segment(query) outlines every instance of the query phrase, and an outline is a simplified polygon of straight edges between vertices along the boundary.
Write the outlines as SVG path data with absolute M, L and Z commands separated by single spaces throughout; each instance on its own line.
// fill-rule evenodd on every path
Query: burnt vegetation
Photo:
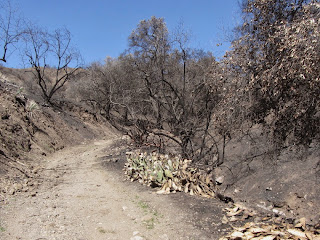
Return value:
M 320 4 L 318 0 L 280 0 L 272 1 L 244 0 L 241 5 L 242 17 L 242 24 L 236 27 L 231 50 L 219 61 L 209 52 L 189 47 L 189 37 L 180 25 L 177 31 L 169 32 L 164 19 L 155 17 L 141 21 L 128 37 L 128 48 L 118 58 L 107 58 L 104 63 L 91 63 L 88 67 L 83 67 L 80 55 L 72 46 L 70 32 L 66 29 L 58 29 L 53 32 L 48 32 L 33 26 L 23 25 L 21 19 L 13 19 L 14 13 L 10 4 L 5 5 L 9 11 L 2 11 L 0 21 L 1 61 L 6 62 L 8 52 L 16 47 L 18 42 L 22 41 L 24 59 L 33 75 L 32 85 L 36 85 L 47 103 L 56 104 L 60 101 L 75 99 L 97 116 L 102 116 L 119 130 L 128 135 L 136 146 L 153 146 L 160 152 L 172 152 L 181 154 L 183 158 L 214 168 L 223 164 L 227 154 L 227 147 L 230 142 L 244 139 L 251 142 L 254 150 L 245 156 L 246 160 L 265 155 L 275 155 L 280 153 L 283 148 L 306 146 L 318 143 L 320 136 L 320 111 L 319 107 L 320 93 L 320 31 Z
M 188 47 L 188 35 L 183 30 L 168 32 L 164 19 L 155 17 L 141 21 L 128 37 L 129 47 L 119 58 L 107 58 L 104 64 L 92 63 L 87 69 L 86 75 L 77 84 L 79 99 L 91 106 L 91 110 L 104 116 L 118 129 L 129 135 L 136 146 L 152 145 L 162 152 L 175 150 L 185 158 L 192 159 L 194 163 L 202 163 L 214 168 L 224 163 L 228 144 L 234 139 L 238 140 L 245 139 L 251 141 L 254 151 L 245 156 L 246 160 L 264 155 L 273 156 L 279 154 L 285 148 L 302 146 L 306 147 L 319 141 L 320 125 L 319 98 L 320 94 L 319 71 L 320 67 L 319 34 L 320 5 L 318 1 L 287 0 L 267 1 L 242 1 L 241 5 L 243 20 L 242 24 L 235 29 L 235 38 L 232 44 L 232 48 L 221 61 L 216 60 L 212 53 Z
M 128 47 L 116 58 L 107 57 L 104 62 L 94 62 L 84 66 L 80 52 L 74 47 L 72 35 L 68 29 L 62 27 L 50 32 L 22 19 L 9 0 L 0 0 L 0 176 L 11 176 L 9 183 L 0 177 L 0 186 L 36 176 L 32 168 L 34 160 L 70 145 L 107 136 L 111 125 L 128 137 L 118 139 L 112 153 L 104 157 L 116 159 L 112 166 L 123 169 L 128 179 L 161 188 L 159 194 L 165 194 L 178 191 L 210 198 L 215 197 L 225 202 L 238 202 L 249 203 L 252 207 L 289 220 L 307 218 L 308 224 L 319 226 L 320 170 L 320 0 L 241 0 L 242 22 L 234 29 L 230 50 L 218 59 L 210 52 L 199 49 L 191 48 L 191 38 L 181 24 L 173 31 L 169 31 L 163 18 L 154 17 L 140 21 L 128 37 Z M 24 69 L 12 69 L 3 67 L 13 53 L 20 53 Z M 244 212 L 242 221 L 251 217 Z M 12 194 L 19 189 L 1 192 Z M 212 227 L 211 219 L 208 224 Z

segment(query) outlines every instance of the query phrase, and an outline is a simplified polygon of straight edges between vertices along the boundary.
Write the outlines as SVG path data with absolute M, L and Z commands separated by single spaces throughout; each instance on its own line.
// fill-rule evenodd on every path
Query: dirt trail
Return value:
M 189 222 L 187 212 L 177 211 L 176 203 L 169 203 L 167 196 L 157 195 L 152 191 L 139 191 L 137 186 L 129 182 L 123 181 L 123 177 L 115 171 L 108 171 L 101 166 L 101 158 L 106 155 L 105 149 L 112 146 L 113 140 L 110 140 L 99 140 L 62 150 L 44 159 L 44 168 L 41 175 L 42 183 L 35 194 L 23 193 L 16 196 L 12 196 L 5 205 L 0 207 L 0 239 L 7 240 L 15 239 L 36 240 L 72 240 L 89 240 L 110 239 L 119 240 L 126 239 L 130 240 L 153 239 L 217 239 L 214 237 L 207 237 Z

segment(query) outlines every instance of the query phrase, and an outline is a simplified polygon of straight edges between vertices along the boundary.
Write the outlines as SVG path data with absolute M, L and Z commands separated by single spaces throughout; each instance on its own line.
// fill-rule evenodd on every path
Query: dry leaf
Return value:
M 270 233 L 273 235 L 278 236 L 282 236 L 285 234 L 283 232 L 274 230 L 270 230 L 272 231 Z
M 232 222 L 239 221 L 237 220 L 239 219 L 234 216 L 233 216 L 228 220 L 231 222 Z
M 164 189 L 162 189 L 156 192 L 156 193 L 160 195 L 161 194 L 169 194 L 169 192 L 168 192 Z
M 245 228 L 249 228 L 255 226 L 255 223 L 253 222 L 247 222 L 244 226 Z
M 189 189 L 188 190 L 190 183 L 187 183 L 185 186 L 184 192 L 187 193 L 188 193 Z
M 227 213 L 227 217 L 228 215 L 229 217 L 239 215 L 243 210 L 244 209 L 239 209 L 239 210 L 235 212 L 231 212 Z
M 222 223 L 225 224 L 229 223 L 228 222 L 228 220 L 226 216 L 224 215 L 222 219 Z
M 300 219 L 298 224 L 295 225 L 295 228 L 302 228 L 304 231 L 306 228 L 306 217 L 305 219 L 304 217 Z
M 255 228 L 250 228 L 249 231 L 253 233 L 259 233 L 266 232 L 268 231 L 264 229 L 259 227 L 253 227 Z
M 305 233 L 307 237 L 309 240 L 313 240 L 314 239 L 311 233 L 307 232 Z
M 307 237 L 305 233 L 299 230 L 295 229 L 287 229 L 287 231 L 291 234 L 300 238 L 307 239 Z
M 276 236 L 269 235 L 267 236 L 260 239 L 262 240 L 271 240 L 275 239 Z
M 210 181 L 210 176 L 208 175 L 207 174 L 206 181 L 205 180 L 206 184 L 209 184 L 211 180 Z
M 198 193 L 202 193 L 202 190 L 197 184 L 196 188 L 198 192 Z
M 244 233 L 246 238 L 247 239 L 251 239 L 255 237 L 256 236 L 252 233 L 250 232 L 246 232 Z
M 242 238 L 244 235 L 244 233 L 236 231 L 232 233 L 231 236 L 233 238 Z

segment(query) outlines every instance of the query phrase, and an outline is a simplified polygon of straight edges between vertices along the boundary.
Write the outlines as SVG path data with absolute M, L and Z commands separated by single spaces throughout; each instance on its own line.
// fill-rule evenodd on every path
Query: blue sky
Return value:
M 192 35 L 190 45 L 192 47 L 208 50 L 213 52 L 215 56 L 221 56 L 229 46 L 228 42 L 225 42 L 225 32 L 230 31 L 235 24 L 239 21 L 239 13 L 238 0 L 225 0 L 221 1 L 215 0 L 164 0 L 160 1 L 144 0 L 89 0 L 21 0 L 17 2 L 24 17 L 30 20 L 36 24 L 49 30 L 61 27 L 65 27 L 69 29 L 73 36 L 73 42 L 80 51 L 87 65 L 94 61 L 103 61 L 106 56 L 116 57 L 128 47 L 127 39 L 133 29 L 135 29 L 140 20 L 148 19 L 152 16 L 160 17 L 164 18 L 170 32 L 177 27 L 178 23 L 182 21 L 186 30 L 191 31 Z M 9 57 L 7 67 L 23 67 L 15 53 Z M 222 43 L 222 46 L 217 47 L 217 43 Z

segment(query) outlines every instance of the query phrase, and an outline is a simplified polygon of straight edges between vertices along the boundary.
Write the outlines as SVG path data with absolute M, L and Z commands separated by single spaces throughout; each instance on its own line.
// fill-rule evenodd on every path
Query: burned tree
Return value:
M 25 59 L 32 68 L 32 72 L 42 92 L 44 99 L 49 103 L 51 102 L 53 95 L 63 87 L 68 81 L 72 80 L 79 69 L 81 65 L 81 58 L 79 53 L 71 44 L 71 33 L 66 29 L 57 29 L 52 34 L 35 27 L 29 27 L 26 32 L 25 37 L 26 48 L 25 49 Z
M 272 142 L 279 146 L 291 143 L 308 145 L 314 139 L 320 137 L 319 125 L 320 121 L 319 114 L 319 40 L 319 18 L 320 8 L 319 1 L 295 0 L 259 1 L 249 0 L 243 2 L 243 9 L 244 22 L 238 29 L 242 36 L 233 43 L 233 51 L 229 53 L 229 63 L 238 74 L 242 76 L 241 78 L 251 106 L 248 112 L 248 116 L 253 122 L 263 124 Z
M 122 70 L 127 73 L 120 75 L 114 85 L 119 86 L 121 81 L 123 90 L 126 94 L 125 98 L 118 94 L 122 91 L 111 91 L 111 95 L 114 105 L 118 104 L 117 109 L 124 111 L 126 120 L 122 122 L 127 124 L 128 133 L 133 139 L 141 144 L 153 138 L 159 148 L 166 148 L 168 141 L 178 146 L 183 157 L 189 158 L 196 161 L 205 157 L 210 158 L 211 154 L 216 151 L 216 147 L 210 136 L 209 127 L 212 122 L 211 117 L 214 108 L 220 99 L 219 94 L 206 83 L 206 74 L 216 61 L 211 53 L 187 48 L 185 40 L 181 35 L 170 36 L 163 18 L 153 18 L 141 21 L 138 26 L 129 37 L 129 50 L 117 60 L 128 66 Z
M 7 62 L 7 59 L 9 51 L 9 46 L 14 47 L 15 43 L 17 43 L 18 42 L 20 37 L 22 36 L 23 32 L 21 25 L 21 20 L 18 11 L 14 8 L 9 0 L 5 0 L 0 2 L 0 45 L 2 49 L 2 52 L 0 56 L 0 61 L 5 62 Z

